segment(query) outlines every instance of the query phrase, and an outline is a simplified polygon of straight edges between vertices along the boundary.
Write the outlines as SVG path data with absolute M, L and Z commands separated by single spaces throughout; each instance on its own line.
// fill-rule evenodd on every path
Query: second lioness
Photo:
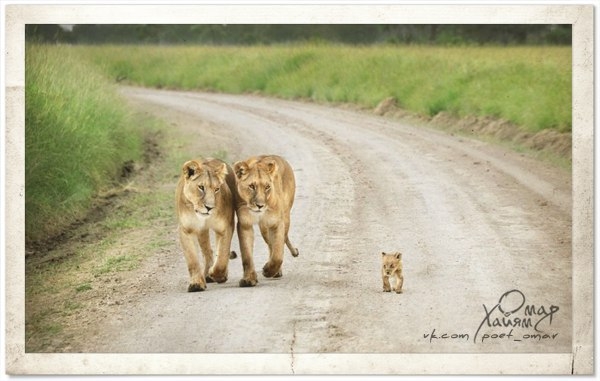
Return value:
M 295 193 L 295 179 L 293 171 L 288 162 L 280 156 L 272 155 L 262 155 L 234 163 L 239 200 L 236 209 L 238 220 L 237 229 L 244 271 L 243 277 L 238 284 L 242 287 L 249 287 L 257 285 L 257 278 L 253 258 L 254 234 L 253 225 L 258 224 L 263 238 L 269 247 L 269 259 L 263 267 L 262 273 L 266 277 L 281 277 L 284 245 L 285 243 L 293 256 L 297 256 L 299 252 L 291 243 L 288 237 L 288 233 L 290 225 L 290 212 L 293 205 Z

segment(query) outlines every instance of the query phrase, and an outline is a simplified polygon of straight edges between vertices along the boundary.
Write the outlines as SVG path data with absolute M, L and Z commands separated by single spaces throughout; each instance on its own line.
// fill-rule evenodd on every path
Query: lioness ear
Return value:
M 227 164 L 225 163 L 220 163 L 215 170 L 215 174 L 217 177 L 219 181 L 219 183 L 221 183 L 225 182 L 226 175 L 228 174 Z
M 239 161 L 234 164 L 234 171 L 237 178 L 240 179 L 245 175 L 247 174 L 249 168 L 247 163 L 243 161 Z
M 185 178 L 185 179 L 189 179 L 199 173 L 200 168 L 200 164 L 196 161 L 192 160 L 191 161 L 187 161 L 183 166 L 182 168 L 182 172 Z
M 269 160 L 265 162 L 266 166 L 266 169 L 268 174 L 272 174 L 276 172 L 278 167 L 276 162 L 273 160 Z

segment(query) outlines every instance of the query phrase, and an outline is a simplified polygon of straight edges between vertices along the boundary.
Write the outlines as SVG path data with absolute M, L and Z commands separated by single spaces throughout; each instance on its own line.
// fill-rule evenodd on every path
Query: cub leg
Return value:
M 257 277 L 254 265 L 253 257 L 254 235 L 252 224 L 242 224 L 238 221 L 237 229 L 244 273 L 242 278 L 239 283 L 239 287 L 251 287 L 257 285 Z
M 403 281 L 404 279 L 402 275 L 398 275 L 397 273 L 396 278 L 396 285 L 394 291 L 397 293 L 402 293 Z
M 283 249 L 285 238 L 285 233 L 283 223 L 269 228 L 269 234 L 270 242 L 268 242 L 269 250 L 269 259 L 263 267 L 263 275 L 268 278 L 281 276 L 280 272 L 283 259 Z
M 214 261 L 213 252 L 212 247 L 211 249 L 209 230 L 205 229 L 200 232 L 198 236 L 198 240 L 201 251 L 204 257 L 205 264 L 204 269 L 204 275 L 207 283 L 211 283 L 214 281 L 209 275 L 209 271 L 212 266 Z
M 383 291 L 386 292 L 391 292 L 391 288 L 389 280 L 389 277 L 385 275 L 382 275 L 383 285 Z
M 226 282 L 228 277 L 228 265 L 230 256 L 231 240 L 233 235 L 233 231 L 231 228 L 227 228 L 224 232 L 216 232 L 217 259 L 214 265 L 209 272 L 209 276 L 215 281 L 219 283 Z
M 198 255 L 195 240 L 196 237 L 192 234 L 187 234 L 180 227 L 179 232 L 180 243 L 182 247 L 184 256 L 187 264 L 190 277 L 188 292 L 202 291 L 206 289 L 206 284 L 202 268 L 198 259 Z

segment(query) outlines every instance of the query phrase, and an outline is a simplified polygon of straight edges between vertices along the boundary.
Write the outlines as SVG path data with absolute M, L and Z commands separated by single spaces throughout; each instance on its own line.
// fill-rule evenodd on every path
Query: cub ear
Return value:
M 248 171 L 249 167 L 247 163 L 243 161 L 239 161 L 234 164 L 234 171 L 237 178 L 240 179 L 246 175 Z
M 188 161 L 183 165 L 182 169 L 182 173 L 186 180 L 187 180 L 199 174 L 201 166 L 197 161 L 193 160 L 189 161 Z
M 214 170 L 216 175 L 218 179 L 221 184 L 225 182 L 226 175 L 228 174 L 227 164 L 225 163 L 219 163 L 215 169 Z
M 397 252 L 395 255 L 395 256 L 397 259 L 401 259 L 402 255 L 400 252 Z
M 384 256 L 387 254 L 384 252 L 382 252 L 381 255 Z

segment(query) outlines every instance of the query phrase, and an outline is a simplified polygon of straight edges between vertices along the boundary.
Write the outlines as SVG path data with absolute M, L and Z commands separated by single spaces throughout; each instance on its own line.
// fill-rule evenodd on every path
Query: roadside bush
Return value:
M 26 46 L 25 70 L 26 74 L 25 117 L 25 211 L 26 239 L 35 240 L 53 235 L 86 213 L 95 193 L 118 179 L 123 163 L 140 157 L 142 149 L 141 129 L 135 126 L 135 122 L 114 88 L 98 70 L 80 60 L 71 46 L 49 46 L 35 44 Z

